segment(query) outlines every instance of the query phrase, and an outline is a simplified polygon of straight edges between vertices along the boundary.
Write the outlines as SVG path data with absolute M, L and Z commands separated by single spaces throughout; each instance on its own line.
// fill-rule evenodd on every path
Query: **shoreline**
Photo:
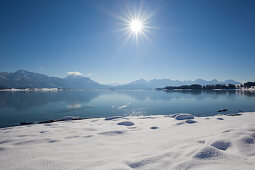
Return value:
M 224 89 L 168 89 L 160 88 L 142 89 L 73 89 L 55 88 L 11 88 L 9 89 L 0 89 L 0 92 L 53 92 L 70 91 L 147 91 L 151 90 L 160 91 L 255 91 L 255 88 L 248 88 Z
M 174 113 L 172 114 L 154 115 L 146 115 L 128 116 L 120 116 L 102 117 L 95 117 L 89 118 L 89 117 L 71 116 L 66 116 L 59 119 L 52 119 L 40 121 L 30 122 L 21 122 L 15 125 L 3 127 L 0 127 L 0 130 L 4 128 L 15 127 L 20 126 L 33 125 L 40 124 L 51 123 L 65 121 L 71 121 L 89 119 L 96 119 L 101 118 L 105 119 L 117 117 L 115 118 L 124 118 L 124 119 L 128 117 L 140 117 L 157 116 L 163 116 L 170 117 L 181 113 Z M 219 113 L 211 116 L 220 116 L 224 115 L 229 116 L 240 116 L 243 115 L 241 114 L 246 112 L 222 113 L 222 112 L 226 112 L 229 110 L 227 109 L 223 109 L 216 111 Z M 210 116 L 200 116 L 192 115 L 195 117 L 202 117 L 206 118 L 207 117 L 212 117 Z M 186 114 L 191 114 L 189 113 L 188 113 Z
M 78 120 L 61 121 L 50 123 L 9 127 L 0 129 L 1 140 L 0 141 L 0 169 L 147 169 L 252 169 L 255 165 L 255 112 L 242 112 L 242 115 L 235 116 L 219 115 L 204 117 L 194 117 L 189 114 L 164 115 L 97 118 Z

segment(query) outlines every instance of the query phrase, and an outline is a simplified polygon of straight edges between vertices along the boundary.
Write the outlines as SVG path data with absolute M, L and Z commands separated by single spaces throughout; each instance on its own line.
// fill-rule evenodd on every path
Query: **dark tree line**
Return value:
M 248 82 L 244 83 L 244 85 L 245 88 L 250 88 L 251 86 L 255 86 L 255 82 Z
M 238 85 L 230 84 L 226 85 L 224 84 L 208 85 L 202 86 L 198 84 L 189 85 L 175 86 L 168 86 L 162 89 L 171 90 L 179 89 L 196 90 L 206 90 L 223 89 L 233 89 L 244 88 L 242 87 L 246 88 L 250 88 L 251 86 L 255 86 L 255 82 L 246 82 L 246 83 Z
M 180 89 L 195 90 L 207 90 L 222 89 L 236 89 L 236 86 L 232 84 L 224 85 L 225 84 L 210 85 L 202 86 L 198 84 L 194 84 L 192 85 L 175 86 L 168 86 L 163 89 L 170 90 Z

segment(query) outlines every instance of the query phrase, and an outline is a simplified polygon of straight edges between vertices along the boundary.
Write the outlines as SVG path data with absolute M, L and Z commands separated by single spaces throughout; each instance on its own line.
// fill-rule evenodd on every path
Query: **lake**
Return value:
M 4 127 L 17 125 L 21 122 L 35 122 L 61 118 L 65 116 L 79 116 L 84 118 L 107 117 L 113 116 L 146 115 L 155 115 L 162 114 L 164 115 L 178 113 L 190 113 L 199 116 L 208 116 L 218 114 L 217 110 L 222 109 L 228 109 L 227 113 L 236 113 L 240 111 L 255 111 L 255 91 L 249 91 L 228 90 L 210 91 L 182 91 L 184 90 L 176 91 L 140 90 L 142 91 L 69 91 L 47 92 L 0 92 L 0 127 Z

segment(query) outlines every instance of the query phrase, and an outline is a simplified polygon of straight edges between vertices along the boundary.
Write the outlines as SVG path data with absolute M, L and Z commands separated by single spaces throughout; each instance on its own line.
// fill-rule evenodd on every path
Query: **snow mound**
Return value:
M 189 119 L 185 121 L 186 123 L 190 124 L 197 123 L 197 121 L 191 120 Z
M 7 149 L 3 147 L 0 147 L 0 152 L 6 151 Z
M 13 145 L 27 145 L 34 144 L 47 143 L 51 143 L 58 142 L 58 140 L 46 138 L 41 138 L 43 139 L 35 139 L 23 141 L 14 143 Z
M 251 137 L 244 137 L 241 139 L 241 143 L 244 144 L 254 144 L 254 139 Z
M 135 125 L 134 124 L 133 122 L 129 121 L 122 121 L 124 122 L 119 122 L 118 125 L 131 126 Z
M 239 139 L 237 143 L 238 143 L 239 150 L 240 150 L 242 154 L 250 155 L 254 155 L 255 153 L 255 139 L 251 136 L 245 136 L 243 137 L 242 137 Z
M 116 135 L 125 133 L 125 131 L 105 131 L 107 132 L 102 132 L 98 134 L 105 135 L 111 135 L 109 136 L 113 135 Z
M 201 159 L 218 159 L 223 157 L 223 153 L 222 153 L 213 147 L 208 146 L 204 148 L 197 153 L 195 154 L 194 158 Z
M 112 116 L 114 117 L 108 117 L 104 119 L 106 120 L 111 120 L 123 118 L 122 116 Z
M 188 120 L 176 123 L 176 125 L 190 124 L 198 123 L 197 122 L 197 121 L 190 119 L 188 119 Z
M 182 114 L 177 114 L 175 117 L 176 120 L 183 120 L 190 119 L 194 119 L 194 116 L 190 114 L 184 113 L 180 113 Z
M 219 141 L 216 141 L 210 145 L 218 149 L 223 150 L 227 150 L 231 145 L 231 143 L 227 141 L 221 140 L 217 140 Z
M 4 140 L 0 141 L 0 144 L 3 144 L 12 142 L 12 140 L 8 139 L 6 140 Z

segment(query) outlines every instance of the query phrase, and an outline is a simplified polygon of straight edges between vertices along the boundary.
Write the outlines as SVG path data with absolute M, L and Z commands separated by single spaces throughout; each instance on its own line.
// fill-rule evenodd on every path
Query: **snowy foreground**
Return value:
M 255 168 L 255 113 L 242 113 L 242 116 L 227 116 L 199 117 L 194 118 L 189 115 L 183 115 L 174 117 L 168 116 L 157 116 L 116 118 L 100 118 L 59 122 L 44 124 L 40 124 L 0 129 L 0 170 L 14 169 L 35 170 L 43 169 L 47 170 L 80 169 L 147 169 L 210 169 L 214 170 L 222 169 L 250 170 Z

